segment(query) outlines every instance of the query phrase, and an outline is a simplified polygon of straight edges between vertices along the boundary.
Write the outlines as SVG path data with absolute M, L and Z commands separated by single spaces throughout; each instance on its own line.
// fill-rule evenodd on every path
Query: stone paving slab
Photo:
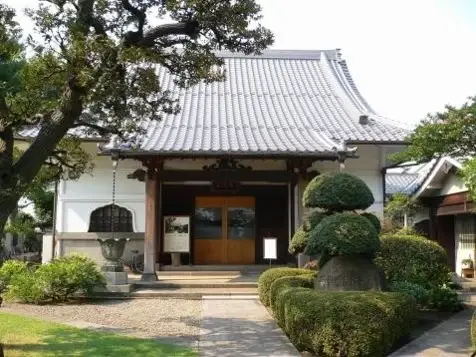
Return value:
M 300 357 L 299 353 L 286 337 L 266 310 L 256 298 L 239 299 L 239 296 L 232 299 L 224 299 L 220 300 L 212 298 L 202 300 L 202 325 L 200 330 L 199 349 L 201 357 L 237 357 Z
M 389 357 L 408 357 L 412 356 L 423 357 L 469 357 L 473 351 L 471 347 L 470 334 L 471 319 L 474 308 L 467 308 L 423 334 L 421 336 L 390 355 Z

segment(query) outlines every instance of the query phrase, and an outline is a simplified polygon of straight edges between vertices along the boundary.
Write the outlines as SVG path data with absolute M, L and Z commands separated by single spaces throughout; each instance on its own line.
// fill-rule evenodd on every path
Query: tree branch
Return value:
M 124 41 L 125 45 L 131 46 L 135 45 L 143 47 L 152 47 L 157 39 L 168 36 L 175 35 L 186 35 L 192 38 L 197 38 L 199 31 L 199 25 L 198 21 L 193 20 L 183 23 L 178 23 L 166 24 L 155 27 L 146 32 L 143 36 L 135 36 L 138 34 L 131 35 L 131 33 L 126 34 Z
M 131 13 L 131 14 L 137 18 L 138 24 L 138 30 L 137 32 L 138 36 L 143 37 L 143 30 L 146 18 L 146 16 L 145 12 L 140 10 L 136 7 L 132 6 L 129 0 L 122 0 L 122 4 L 124 9 Z
M 73 126 L 73 128 L 78 127 L 82 127 L 82 126 L 90 128 L 99 132 L 101 135 L 113 133 L 118 133 L 118 131 L 111 129 L 106 128 L 96 124 L 86 122 L 81 120 L 77 120 Z

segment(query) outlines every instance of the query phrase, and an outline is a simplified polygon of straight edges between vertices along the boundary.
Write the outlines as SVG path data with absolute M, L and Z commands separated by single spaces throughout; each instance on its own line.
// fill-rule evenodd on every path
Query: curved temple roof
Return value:
M 104 153 L 114 149 L 127 151 L 163 154 L 204 155 L 229 154 L 242 155 L 296 155 L 325 156 L 347 151 L 346 145 L 360 142 L 379 143 L 403 141 L 410 129 L 377 115 L 360 94 L 350 74 L 346 63 L 341 57 L 339 50 L 297 51 L 270 50 L 257 57 L 228 53 L 218 53 L 224 58 L 227 77 L 226 81 L 208 84 L 202 83 L 187 89 L 181 89 L 176 86 L 172 77 L 165 68 L 160 68 L 160 78 L 163 89 L 178 94 L 181 111 L 175 115 L 164 115 L 160 121 L 149 121 L 145 123 L 146 133 L 139 141 L 139 148 L 132 149 L 127 143 L 121 143 L 116 137 L 100 148 Z

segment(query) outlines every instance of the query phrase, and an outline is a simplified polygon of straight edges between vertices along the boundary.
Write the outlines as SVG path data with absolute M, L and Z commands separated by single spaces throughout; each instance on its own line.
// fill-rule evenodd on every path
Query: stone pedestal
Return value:
M 363 291 L 374 290 L 379 291 L 385 289 L 385 278 L 381 271 L 369 260 L 363 257 L 357 256 L 337 256 L 332 258 L 320 269 L 315 281 L 314 288 L 318 291 Z
M 172 266 L 174 266 L 176 267 L 181 265 L 180 257 L 180 253 L 171 253 L 171 258 Z
M 42 247 L 42 264 L 45 264 L 50 262 L 54 257 L 54 243 L 53 236 L 50 234 L 46 234 L 43 236 Z
M 128 281 L 127 273 L 123 271 L 124 272 L 103 272 L 107 285 L 126 285 Z
M 307 255 L 303 253 L 299 253 L 297 257 L 298 263 L 298 268 L 300 268 L 304 267 L 304 265 L 310 261 L 310 256 Z

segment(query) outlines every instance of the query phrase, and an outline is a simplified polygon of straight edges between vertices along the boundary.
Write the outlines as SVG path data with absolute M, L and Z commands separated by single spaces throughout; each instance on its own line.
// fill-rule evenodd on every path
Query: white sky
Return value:
M 413 123 L 425 117 L 426 113 L 442 110 L 445 104 L 461 105 L 469 95 L 476 95 L 476 21 L 476 0 L 258 0 L 263 6 L 263 24 L 274 32 L 276 38 L 274 49 L 329 49 L 340 48 L 358 87 L 371 106 L 380 114 L 395 120 Z M 36 3 L 36 0 L 5 0 L 12 6 L 18 9 Z M 24 17 L 21 21 L 27 31 L 30 27 Z

